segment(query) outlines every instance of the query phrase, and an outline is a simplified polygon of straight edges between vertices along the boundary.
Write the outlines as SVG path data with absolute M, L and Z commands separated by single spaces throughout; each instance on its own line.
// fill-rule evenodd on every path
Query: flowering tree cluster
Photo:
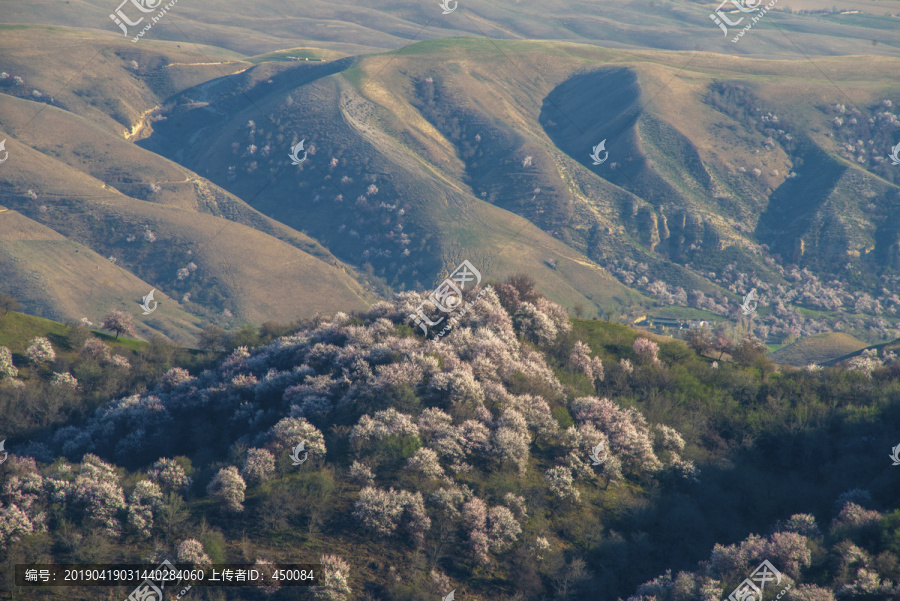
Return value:
M 546 498 L 583 499 L 582 487 L 600 472 L 610 480 L 645 476 L 662 468 L 653 451 L 653 434 L 636 409 L 625 409 L 605 399 L 571 399 L 541 352 L 522 342 L 522 337 L 549 343 L 570 330 L 565 311 L 521 286 L 514 291 L 534 322 L 515 321 L 493 290 L 486 290 L 447 338 L 429 339 L 408 336 L 403 327 L 424 296 L 406 291 L 354 318 L 339 313 L 255 349 L 239 346 L 216 367 L 191 376 L 184 368 L 171 368 L 149 390 L 105 403 L 81 425 L 61 429 L 47 444 L 62 455 L 77 456 L 93 453 L 146 465 L 148 478 L 126 491 L 117 477 L 88 461 L 77 491 L 64 480 L 53 484 L 55 497 L 88 509 L 83 514 L 113 536 L 126 531 L 143 540 L 161 526 L 159 511 L 171 512 L 167 495 L 183 493 L 190 483 L 186 460 L 169 458 L 199 451 L 186 425 L 213 413 L 216 417 L 217 436 L 204 447 L 223 441 L 216 455 L 228 458 L 233 443 L 246 452 L 238 465 L 216 465 L 206 490 L 229 512 L 243 512 L 247 487 L 275 479 L 277 466 L 300 442 L 314 461 L 297 471 L 308 475 L 329 464 L 324 431 L 352 453 L 347 477 L 363 487 L 352 511 L 356 521 L 380 537 L 400 536 L 418 547 L 433 537 L 440 547 L 458 538 L 470 551 L 473 563 L 487 564 L 518 545 L 530 513 L 524 496 L 504 491 L 494 498 L 481 489 L 477 494 L 459 481 L 478 482 L 499 471 L 514 479 L 541 464 L 535 448 L 557 459 L 556 466 L 542 466 L 535 480 L 546 483 Z M 569 364 L 597 384 L 605 377 L 603 365 L 583 343 L 576 346 Z M 673 463 L 678 434 L 665 430 L 661 443 L 666 461 Z M 102 342 L 85 345 L 84 356 L 104 360 L 109 351 Z M 589 455 L 600 441 L 606 445 L 604 467 L 592 466 Z M 577 423 L 561 430 L 558 414 L 566 405 Z M 283 499 L 277 511 L 300 512 Z M 273 494 L 280 482 L 259 489 L 261 495 Z M 376 485 L 377 477 L 397 480 Z
M 24 535 L 33 532 L 34 528 L 31 521 L 25 512 L 15 505 L 4 507 L 0 503 L 0 549 L 5 548 L 9 543 L 17 541 Z
M 885 366 L 897 363 L 898 359 L 897 355 L 891 351 L 885 353 L 880 358 L 878 349 L 865 349 L 857 356 L 850 359 L 846 362 L 846 367 L 851 370 L 861 372 L 871 379 L 873 372 L 879 368 Z
M 182 489 L 189 485 L 191 481 L 187 475 L 183 467 L 174 460 L 166 458 L 161 458 L 154 463 L 148 471 L 148 475 L 164 489 L 170 491 L 177 491 Z
M 653 451 L 653 439 L 645 418 L 634 408 L 622 409 L 606 398 L 599 399 L 595 397 L 581 397 L 573 400 L 570 405 L 571 414 L 580 422 L 589 424 L 608 437 L 610 452 L 620 459 L 625 469 L 634 473 L 654 473 L 662 469 L 662 464 Z
M 163 504 L 163 495 L 159 486 L 151 480 L 140 480 L 135 486 L 129 500 L 127 520 L 129 526 L 140 538 L 149 538 L 154 524 L 154 517 L 159 515 Z
M 46 513 L 47 505 L 44 479 L 37 470 L 34 459 L 11 456 L 5 466 L 5 476 L 0 489 L 0 551 L 29 533 L 46 530 L 47 517 Z
M 269 430 L 269 446 L 274 454 L 281 453 L 293 448 L 305 441 L 305 449 L 313 456 L 324 456 L 326 451 L 324 435 L 304 418 L 287 417 L 282 419 Z
M 161 377 L 160 382 L 164 387 L 171 389 L 176 387 L 184 383 L 189 382 L 194 379 L 187 370 L 179 367 L 175 367 L 170 369 Z
M 124 492 L 119 483 L 119 478 L 111 464 L 104 462 L 98 457 L 89 454 L 84 457 L 80 474 L 75 479 L 71 494 L 72 502 L 83 510 L 89 523 L 107 535 L 113 537 L 119 536 L 122 532 L 122 513 L 126 508 Z
M 885 566 L 853 541 L 871 540 L 873 529 L 884 523 L 882 514 L 847 500 L 836 515 L 827 536 L 811 514 L 796 514 L 776 524 L 771 534 L 765 537 L 752 534 L 739 543 L 728 545 L 716 544 L 707 560 L 694 572 L 684 571 L 674 576 L 669 572 L 640 586 L 627 601 L 675 601 L 679 599 L 721 599 L 727 592 L 725 583 L 739 583 L 749 576 L 765 559 L 783 574 L 781 588 L 792 585 L 786 596 L 790 601 L 828 601 L 860 599 L 895 599 L 900 592 L 900 583 L 881 576 Z M 818 571 L 824 569 L 827 564 L 836 576 L 830 589 L 816 584 L 796 584 L 807 575 L 807 570 Z
M 547 470 L 545 475 L 548 482 L 549 489 L 554 496 L 561 500 L 568 500 L 576 502 L 580 499 L 580 492 L 574 485 L 574 481 L 571 469 L 561 466 L 556 466 Z
M 127 369 L 131 367 L 130 363 L 127 358 L 120 355 L 111 355 L 111 350 L 109 346 L 97 338 L 89 338 L 80 349 L 79 354 L 83 357 L 91 358 L 101 365 L 110 365 Z
M 51 381 L 51 385 L 57 387 L 64 387 L 73 390 L 79 386 L 76 378 L 66 371 L 66 373 L 54 372 Z
M 517 328 L 526 339 L 541 345 L 549 344 L 556 340 L 559 333 L 565 333 L 571 329 L 566 312 L 558 305 L 542 298 L 535 303 L 524 301 L 518 305 L 515 315 L 515 323 Z
M 431 520 L 427 516 L 422 495 L 418 492 L 414 493 L 402 490 L 396 491 L 392 488 L 385 490 L 369 486 L 362 489 L 355 505 L 353 514 L 365 527 L 380 535 L 389 536 L 396 533 L 402 528 L 415 543 L 420 544 L 424 539 L 425 532 L 431 527 Z
M 475 495 L 462 506 L 461 514 L 462 522 L 467 532 L 470 547 L 478 563 L 485 565 L 490 563 L 490 553 L 499 553 L 509 549 L 517 540 L 522 531 L 521 527 L 511 511 L 506 506 L 496 506 L 489 509 L 487 504 Z

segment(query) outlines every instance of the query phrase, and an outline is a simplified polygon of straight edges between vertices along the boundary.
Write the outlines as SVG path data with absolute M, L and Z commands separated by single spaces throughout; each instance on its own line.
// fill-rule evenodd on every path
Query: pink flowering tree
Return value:
M 310 459 L 324 457 L 326 453 L 325 439 L 323 433 L 304 418 L 298 417 L 286 417 L 277 422 L 269 431 L 268 435 L 269 441 L 268 447 L 274 457 L 288 453 L 300 443 L 305 441 L 305 449 L 309 454 Z
M 14 504 L 5 507 L 0 502 L 0 550 L 7 549 L 8 545 L 21 539 L 21 537 L 30 533 L 34 530 L 33 524 L 25 512 Z
M 119 483 L 119 478 L 113 466 L 104 462 L 97 457 L 89 454 L 84 456 L 81 471 L 75 481 L 71 497 L 74 504 L 82 509 L 87 524 L 109 537 L 118 537 L 122 532 L 122 523 L 121 519 L 126 508 L 124 493 Z
M 185 539 L 177 546 L 176 555 L 177 563 L 193 564 L 198 565 L 211 565 L 212 562 L 210 558 L 205 552 L 203 545 L 197 539 Z
M 569 361 L 572 368 L 578 372 L 583 373 L 595 387 L 604 380 L 604 373 L 602 361 L 597 357 L 590 357 L 591 349 L 585 342 L 577 341 L 570 355 Z
M 651 365 L 660 366 L 661 362 L 658 357 L 659 348 L 658 344 L 646 338 L 638 337 L 633 344 L 635 355 L 639 363 L 643 365 Z
M 491 449 L 501 466 L 511 464 L 521 473 L 525 471 L 527 467 L 531 437 L 525 418 L 517 411 L 508 408 L 499 421 L 499 426 L 491 435 Z
M 130 315 L 118 309 L 114 309 L 106 313 L 102 318 L 101 325 L 103 329 L 115 332 L 117 340 L 120 334 L 134 335 L 136 332 L 136 328 Z
M 148 473 L 151 479 L 160 485 L 162 489 L 169 491 L 180 491 L 189 485 L 191 481 L 183 467 L 173 459 L 165 458 L 160 458 L 149 468 Z

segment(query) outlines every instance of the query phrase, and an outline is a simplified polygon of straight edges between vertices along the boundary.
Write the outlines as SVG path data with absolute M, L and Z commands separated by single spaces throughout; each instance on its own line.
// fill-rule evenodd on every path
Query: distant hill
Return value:
M 828 362 L 863 349 L 870 345 L 845 333 L 828 333 L 803 338 L 768 355 L 774 362 L 801 367 L 811 364 L 816 364 Z
M 857 349 L 853 351 L 837 357 L 823 364 L 827 366 L 832 366 L 840 364 L 854 357 L 862 355 L 863 351 L 871 349 L 877 351 L 879 356 L 883 358 L 887 353 L 892 352 L 896 354 L 900 354 L 900 339 L 875 345 L 867 345 L 863 348 Z
M 0 268 L 3 290 L 16 296 L 27 312 L 62 321 L 86 317 L 95 322 L 111 307 L 133 312 L 144 336 L 157 332 L 190 347 L 202 321 L 233 328 L 244 322 L 291 321 L 331 309 L 335 303 L 350 310 L 362 309 L 376 297 L 352 268 L 344 265 L 314 240 L 258 213 L 242 201 L 190 171 L 123 139 L 142 114 L 162 101 L 153 89 L 169 95 L 183 80 L 192 83 L 203 79 L 177 76 L 164 85 L 153 75 L 135 85 L 132 58 L 121 57 L 116 68 L 105 66 L 90 74 L 105 82 L 88 90 L 74 86 L 48 104 L 0 93 L 0 120 L 11 158 L 4 164 L 0 203 L 9 210 L 0 214 Z M 141 317 L 137 302 L 153 288 L 161 308 L 151 316 Z M 32 67 L 29 84 L 44 79 L 41 64 Z M 138 69 L 155 59 L 141 54 Z M 123 120 L 130 126 L 115 123 L 110 116 Z M 69 62 L 60 67 L 69 76 Z
M 257 54 L 309 44 L 350 55 L 401 48 L 411 41 L 460 36 L 571 41 L 631 49 L 642 47 L 690 51 L 698 47 L 719 53 L 773 57 L 826 55 L 897 54 L 900 43 L 900 30 L 890 24 L 899 8 L 897 0 L 843 0 L 836 7 L 816 0 L 792 0 L 789 6 L 779 1 L 752 30 L 753 42 L 732 43 L 708 17 L 721 2 L 705 0 L 638 0 L 611 3 L 588 0 L 465 0 L 450 14 L 443 15 L 438 0 L 423 2 L 372 2 L 368 0 L 310 0 L 299 3 L 270 0 L 248 3 L 235 0 L 205 0 L 200 3 L 178 3 L 140 40 L 139 44 L 199 45 L 205 53 L 220 56 L 227 53 Z M 10 23 L 34 23 L 86 29 L 125 39 L 108 15 L 114 9 L 107 0 L 85 0 L 68 3 L 43 1 L 12 3 L 4 7 L 3 20 Z M 135 20 L 140 14 L 126 5 L 125 14 Z M 819 14 L 798 14 L 803 10 L 817 10 Z M 858 14 L 839 14 L 852 9 Z
M 336 308 L 354 310 L 396 291 L 430 289 L 465 258 L 494 280 L 520 271 L 532 276 L 543 293 L 568 307 L 594 311 L 688 306 L 731 318 L 743 294 L 757 288 L 760 310 L 755 333 L 762 338 L 825 332 L 851 312 L 851 334 L 873 340 L 900 335 L 895 316 L 900 308 L 887 267 L 900 265 L 900 172 L 884 159 L 900 126 L 900 90 L 890 77 L 900 60 L 883 56 L 818 58 L 826 77 L 803 60 L 754 60 L 705 52 L 613 49 L 573 42 L 445 38 L 419 42 L 392 53 L 354 56 L 305 44 L 284 52 L 241 57 L 225 50 L 213 57 L 168 44 L 138 44 L 63 28 L 53 30 L 56 61 L 32 59 L 46 27 L 9 27 L 0 43 L 11 75 L 27 75 L 23 84 L 0 83 L 0 116 L 12 160 L 4 164 L 0 203 L 107 258 L 182 304 L 192 315 L 227 327 L 272 319 L 286 321 Z M 86 48 L 116 57 L 83 65 L 77 58 Z M 604 140 L 609 159 L 595 166 L 589 152 Z M 857 81 L 852 104 L 835 85 L 836 81 Z M 293 166 L 287 152 L 302 141 L 305 161 Z M 72 85 L 56 91 L 54 80 L 71 77 Z M 777 299 L 786 305 L 784 311 L 767 310 Z

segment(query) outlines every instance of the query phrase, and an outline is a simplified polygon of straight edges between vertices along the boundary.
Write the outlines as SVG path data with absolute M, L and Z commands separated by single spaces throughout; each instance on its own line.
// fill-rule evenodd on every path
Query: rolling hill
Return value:
M 774 351 L 769 355 L 772 360 L 777 363 L 803 367 L 813 364 L 827 363 L 839 358 L 847 356 L 868 347 L 866 343 L 844 333 L 828 333 L 807 337 Z
M 21 85 L 3 78 L 0 119 L 17 162 L 8 162 L 0 203 L 96 252 L 174 298 L 195 316 L 227 325 L 312 314 L 336 306 L 355 309 L 397 290 L 429 288 L 464 258 L 492 279 L 528 272 L 552 299 L 590 311 L 677 303 L 727 316 L 747 289 L 758 288 L 765 310 L 754 334 L 771 339 L 826 331 L 843 315 L 852 314 L 852 332 L 873 342 L 892 336 L 900 300 L 890 296 L 891 266 L 900 262 L 897 173 L 883 159 L 899 128 L 897 87 L 883 79 L 898 61 L 889 57 L 839 57 L 772 61 L 694 51 L 623 50 L 582 43 L 439 37 L 384 54 L 354 55 L 323 42 L 242 57 L 234 48 L 217 50 L 167 43 L 136 44 L 78 30 L 41 26 L 6 26 L 3 44 L 9 50 L 0 69 L 29 75 Z M 39 61 L 28 48 L 52 32 L 53 51 Z M 589 150 L 603 140 L 610 155 L 605 164 L 593 165 Z M 307 159 L 291 166 L 289 150 L 302 141 Z M 86 65 L 74 49 L 96 54 Z M 857 307 L 860 293 L 873 299 Z M 26 298 L 35 307 L 50 301 Z
M 231 0 L 196 0 L 189 3 L 177 3 L 141 41 L 190 44 L 211 55 L 251 55 L 307 45 L 353 55 L 400 48 L 413 41 L 462 36 L 484 38 L 553 40 L 597 44 L 609 47 L 690 50 L 701 48 L 715 53 L 777 57 L 815 55 L 882 54 L 897 56 L 900 38 L 895 20 L 900 16 L 899 0 L 844 0 L 838 5 L 823 5 L 812 0 L 781 0 L 754 29 L 753 42 L 731 43 L 708 17 L 722 3 L 708 0 L 634 0 L 612 4 L 581 0 L 465 0 L 451 14 L 443 15 L 438 1 L 407 3 L 395 2 L 375 4 L 361 0 L 311 0 L 300 5 L 282 0 L 262 0 L 251 5 Z M 4 22 L 74 27 L 111 36 L 123 36 L 109 16 L 118 3 L 94 0 L 62 4 L 48 0 L 38 0 L 4 7 Z M 131 6 L 131 19 L 138 19 L 138 11 Z

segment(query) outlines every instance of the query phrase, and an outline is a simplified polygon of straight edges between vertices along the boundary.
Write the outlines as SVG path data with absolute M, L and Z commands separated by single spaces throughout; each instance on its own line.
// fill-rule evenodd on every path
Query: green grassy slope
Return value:
M 781 348 L 769 355 L 772 360 L 777 363 L 802 367 L 812 364 L 824 363 L 847 355 L 868 347 L 868 344 L 844 333 L 831 333 L 806 337 L 796 342 Z

